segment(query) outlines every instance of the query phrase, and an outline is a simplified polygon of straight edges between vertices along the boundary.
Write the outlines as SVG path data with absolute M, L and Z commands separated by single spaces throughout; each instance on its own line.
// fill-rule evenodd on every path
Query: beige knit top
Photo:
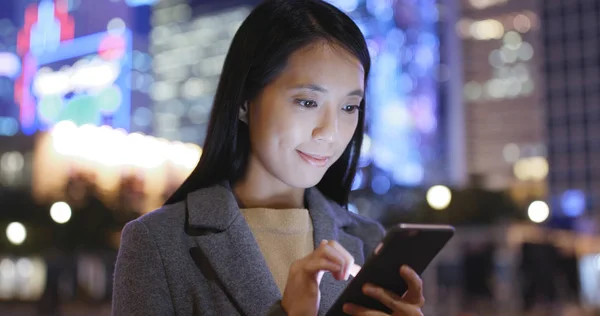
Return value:
M 278 287 L 283 295 L 287 280 L 289 269 L 292 263 L 296 260 L 304 257 L 314 250 L 313 235 L 313 228 L 311 219 L 307 209 L 275 209 L 251 208 L 241 210 L 255 238 Z

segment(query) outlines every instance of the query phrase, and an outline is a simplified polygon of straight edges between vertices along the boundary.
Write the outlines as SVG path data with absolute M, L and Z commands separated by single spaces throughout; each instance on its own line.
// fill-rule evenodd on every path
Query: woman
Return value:
M 345 208 L 356 169 L 362 139 L 365 109 L 364 92 L 370 65 L 370 59 L 364 38 L 352 20 L 333 6 L 319 0 L 269 0 L 258 6 L 242 24 L 235 36 L 225 61 L 214 103 L 202 157 L 194 171 L 162 208 L 127 224 L 124 229 L 115 272 L 113 311 L 114 315 L 324 315 L 348 283 L 351 268 L 362 264 L 383 236 L 384 231 L 379 224 L 348 212 Z M 400 272 L 409 285 L 409 291 L 402 297 L 379 288 L 365 288 L 365 292 L 395 310 L 394 315 L 420 315 L 423 302 L 420 278 L 407 266 Z M 352 315 L 382 315 L 358 306 L 347 305 L 345 311 Z

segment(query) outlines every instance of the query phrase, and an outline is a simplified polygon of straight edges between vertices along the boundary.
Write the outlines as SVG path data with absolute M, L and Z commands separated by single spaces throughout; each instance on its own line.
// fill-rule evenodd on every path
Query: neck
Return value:
M 261 187 L 242 180 L 233 185 L 233 191 L 241 208 L 267 208 L 280 209 L 301 208 L 305 208 L 304 201 L 304 189 L 284 189 Z
M 271 176 L 265 176 L 266 172 L 256 172 L 256 169 L 249 166 L 247 174 L 244 178 L 233 184 L 233 191 L 241 208 L 269 208 L 278 209 L 305 208 L 304 197 L 305 189 L 292 187 Z

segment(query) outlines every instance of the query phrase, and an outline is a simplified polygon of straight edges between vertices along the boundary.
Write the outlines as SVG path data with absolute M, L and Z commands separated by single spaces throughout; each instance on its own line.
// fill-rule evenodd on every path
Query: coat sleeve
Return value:
M 273 305 L 272 305 L 268 311 L 266 316 L 287 316 L 287 314 L 285 310 L 283 308 L 281 304 L 281 300 L 279 300 Z
M 133 316 L 138 315 L 174 315 L 174 309 L 162 260 L 158 249 L 146 225 L 137 219 L 126 225 L 122 232 L 120 249 L 118 253 L 114 275 L 112 305 L 112 315 L 118 316 L 123 315 Z

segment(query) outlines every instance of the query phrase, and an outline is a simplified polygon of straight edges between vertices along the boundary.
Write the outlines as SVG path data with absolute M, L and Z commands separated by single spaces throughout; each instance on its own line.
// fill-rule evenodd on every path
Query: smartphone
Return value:
M 390 309 L 378 301 L 364 294 L 362 288 L 365 283 L 371 283 L 398 294 L 403 295 L 407 290 L 407 285 L 399 274 L 400 266 L 408 265 L 420 275 L 451 238 L 454 234 L 454 227 L 446 225 L 400 224 L 388 230 L 382 241 L 381 247 L 378 252 L 371 255 L 360 271 L 348 285 L 342 294 L 328 311 L 327 316 L 345 315 L 343 308 L 344 303 L 353 303 L 367 308 L 381 311 L 387 313 L 392 313 Z

